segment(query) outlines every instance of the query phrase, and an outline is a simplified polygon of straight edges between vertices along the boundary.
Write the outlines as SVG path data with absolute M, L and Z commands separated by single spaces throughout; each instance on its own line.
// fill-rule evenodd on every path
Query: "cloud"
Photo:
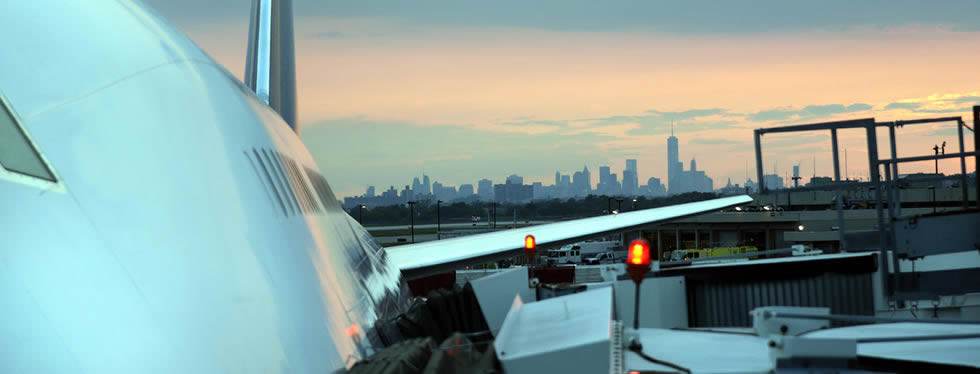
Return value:
M 746 118 L 747 120 L 752 121 L 759 122 L 777 120 L 783 120 L 788 119 L 796 115 L 797 111 L 790 109 L 785 109 L 782 108 L 778 109 L 764 110 L 748 115 Z
M 677 134 L 709 130 L 717 130 L 731 128 L 741 123 L 736 120 L 717 120 L 715 121 L 703 120 L 701 121 L 687 121 L 674 123 L 674 127 L 673 132 Z M 664 135 L 672 133 L 670 127 L 661 123 L 649 126 L 638 127 L 629 131 L 627 135 L 635 136 L 652 135 Z
M 871 110 L 872 106 L 868 104 L 860 103 L 856 103 L 846 107 L 846 111 L 849 112 L 854 112 L 858 111 Z
M 648 110 L 644 114 L 636 115 L 623 115 L 566 121 L 571 127 L 602 126 L 620 125 L 628 123 L 636 124 L 624 134 L 633 136 L 638 135 L 654 135 L 669 134 L 671 130 L 671 123 L 674 123 L 674 133 L 688 132 L 716 128 L 726 128 L 739 123 L 734 119 L 741 114 L 730 113 L 727 109 L 717 108 L 709 108 L 705 109 L 695 109 L 680 111 L 670 111 Z
M 973 104 L 980 103 L 980 96 L 961 96 L 953 101 L 957 104 L 964 104 L 968 103 Z
M 655 114 L 662 118 L 677 121 L 681 121 L 689 119 L 719 115 L 723 116 L 730 115 L 725 109 L 717 108 L 712 108 L 710 109 L 695 109 L 678 112 L 665 112 L 654 110 L 647 111 L 647 113 Z
M 956 107 L 941 109 L 927 109 L 921 108 L 914 111 L 920 113 L 931 113 L 938 114 L 947 113 L 968 112 L 972 111 L 972 107 L 968 106 L 964 107 Z
M 745 117 L 747 120 L 757 122 L 776 121 L 792 119 L 803 119 L 824 117 L 839 114 L 868 110 L 872 108 L 871 105 L 863 103 L 856 103 L 846 106 L 842 104 L 814 105 L 808 105 L 799 110 L 792 107 L 785 107 L 760 111 L 750 114 Z
M 803 108 L 804 109 L 798 113 L 803 114 L 808 114 L 816 116 L 823 116 L 842 113 L 846 112 L 847 110 L 845 106 L 841 104 L 832 104 L 828 105 L 809 105 Z
M 954 127 L 947 127 L 939 129 L 927 134 L 925 135 L 932 136 L 958 136 L 958 132 L 956 128 Z
M 764 136 L 762 139 L 762 145 L 763 149 L 772 148 L 790 148 L 802 145 L 812 145 L 816 143 L 825 143 L 829 148 L 830 140 L 830 136 L 823 133 L 798 133 L 791 135 L 780 135 Z
M 610 137 L 620 137 L 639 127 L 639 124 L 632 122 L 628 122 L 619 124 L 603 126 L 599 126 L 580 128 L 564 132 L 560 135 L 568 135 L 591 134 L 604 135 Z
M 737 141 L 729 139 L 709 138 L 703 138 L 700 137 L 692 139 L 689 143 L 692 144 L 715 145 L 721 145 L 740 144 L 745 143 L 741 141 Z
M 567 125 L 567 121 L 545 120 L 537 120 L 524 118 L 514 119 L 515 120 L 502 122 L 501 121 L 500 125 L 513 126 L 523 126 L 542 125 L 560 127 L 564 127 Z
M 885 110 L 907 110 L 916 113 L 927 114 L 931 113 L 935 114 L 968 112 L 972 111 L 972 105 L 980 102 L 980 92 L 971 92 L 959 94 L 934 94 L 929 96 L 923 97 L 905 99 L 890 103 L 885 106 Z
M 516 126 L 504 125 L 492 126 L 485 129 L 488 131 L 497 132 L 518 133 L 522 133 L 530 135 L 536 135 L 556 132 L 561 129 L 560 127 L 546 124 L 527 124 L 529 125 Z
M 885 110 L 904 109 L 913 110 L 918 109 L 921 105 L 920 103 L 910 102 L 893 102 L 885 106 Z

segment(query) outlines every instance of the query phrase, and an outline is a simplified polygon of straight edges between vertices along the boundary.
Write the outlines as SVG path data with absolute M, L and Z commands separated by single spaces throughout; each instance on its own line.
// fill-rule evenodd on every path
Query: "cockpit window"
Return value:
M 0 98 L 0 164 L 6 170 L 54 182 L 55 178 L 27 137 L 8 108 L 5 101 Z

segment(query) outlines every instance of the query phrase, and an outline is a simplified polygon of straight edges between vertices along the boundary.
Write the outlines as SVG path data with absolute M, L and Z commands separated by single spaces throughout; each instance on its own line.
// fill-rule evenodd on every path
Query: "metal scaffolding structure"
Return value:
M 830 131 L 833 159 L 834 181 L 831 187 L 835 192 L 841 251 L 848 251 L 841 193 L 844 188 L 841 181 L 838 142 L 838 129 L 865 129 L 870 177 L 870 182 L 864 183 L 875 191 L 875 208 L 877 212 L 877 246 L 882 284 L 888 299 L 897 301 L 936 297 L 935 293 L 925 292 L 916 287 L 915 292 L 902 292 L 899 282 L 902 277 L 898 259 L 915 258 L 927 255 L 968 250 L 973 248 L 946 247 L 941 249 L 914 247 L 925 245 L 923 240 L 917 242 L 916 238 L 928 234 L 920 228 L 919 221 L 923 222 L 934 230 L 941 227 L 963 227 L 968 235 L 978 235 L 974 225 L 980 216 L 980 209 L 970 207 L 968 176 L 965 163 L 968 157 L 973 157 L 976 165 L 980 166 L 980 134 L 976 131 L 980 124 L 980 106 L 973 106 L 973 128 L 969 127 L 961 117 L 946 117 L 886 122 L 876 122 L 874 118 L 869 118 L 758 129 L 754 130 L 756 164 L 760 195 L 767 192 L 764 174 L 761 138 L 764 134 L 818 131 Z M 962 191 L 962 211 L 950 213 L 946 212 L 924 217 L 902 217 L 899 189 L 899 163 L 958 158 L 960 162 L 959 184 Z M 959 152 L 952 153 L 897 158 L 896 129 L 905 126 L 941 122 L 956 122 Z M 890 147 L 890 157 L 882 159 L 878 153 L 877 128 L 887 127 Z M 971 153 L 965 150 L 964 128 L 973 132 L 974 149 Z M 949 179 L 938 175 L 918 181 L 932 181 Z M 976 180 L 976 195 L 980 198 L 980 180 Z M 904 239 L 900 246 L 896 239 L 896 234 Z M 980 178 L 980 173 L 975 173 L 975 179 Z M 967 240 L 960 245 L 967 245 L 971 241 Z M 851 248 L 856 251 L 869 248 Z M 895 256 L 887 256 L 890 251 Z M 887 263 L 891 257 L 891 266 Z

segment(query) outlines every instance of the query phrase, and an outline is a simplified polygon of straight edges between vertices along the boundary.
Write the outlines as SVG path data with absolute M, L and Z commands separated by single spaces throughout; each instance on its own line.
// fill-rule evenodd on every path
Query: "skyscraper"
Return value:
M 424 194 L 430 194 L 432 193 L 430 181 L 429 176 L 423 174 L 422 190 Z
M 586 195 L 592 191 L 591 180 L 591 174 L 587 167 L 588 166 L 584 166 L 582 172 L 584 180 L 584 189 Z
M 450 201 L 455 199 L 457 194 L 455 186 L 445 186 L 438 182 L 433 182 L 433 196 L 437 199 L 446 201 Z
M 494 191 L 493 185 L 491 180 L 487 179 L 482 179 L 478 181 L 477 193 L 480 199 L 489 201 L 493 199 Z
M 678 139 L 673 134 L 673 130 L 671 130 L 671 135 L 668 139 L 667 153 L 667 166 L 668 176 L 667 181 L 668 191 L 671 193 L 675 193 L 679 188 L 677 181 L 683 166 L 679 161 Z
M 623 171 L 622 194 L 628 196 L 632 196 L 636 194 L 637 187 L 636 182 L 637 178 L 634 172 L 628 169 Z
M 560 184 L 560 179 L 561 177 L 560 172 L 556 171 L 555 178 L 555 184 L 556 186 Z
M 458 191 L 457 196 L 459 198 L 465 198 L 469 197 L 474 194 L 474 189 L 472 184 L 461 184 Z
M 605 184 L 610 183 L 610 167 L 608 166 L 600 166 L 600 170 L 599 181 L 600 184 Z
M 591 174 L 585 166 L 581 172 L 575 172 L 572 177 L 572 187 L 573 189 L 572 194 L 575 196 L 583 196 L 588 195 L 591 191 L 591 181 L 590 183 Z
M 774 191 L 779 190 L 784 188 L 784 179 L 777 174 L 766 174 L 763 179 L 763 183 L 767 190 Z
M 661 183 L 660 179 L 655 177 L 648 178 L 647 189 L 649 195 L 653 197 L 657 197 L 666 196 L 666 187 Z
M 638 184 L 637 167 L 637 161 L 634 159 L 626 159 L 626 167 L 623 173 L 622 192 L 626 195 L 635 195 L 639 186 Z
M 443 185 L 439 182 L 434 182 L 432 185 L 433 195 L 436 195 L 436 198 L 441 198 L 438 196 L 441 191 L 443 187 Z
M 703 192 L 709 192 L 713 191 L 713 181 L 708 177 L 704 171 L 697 170 L 697 165 L 696 160 L 692 159 L 690 163 L 691 170 L 685 171 L 683 163 L 679 161 L 679 153 L 678 140 L 672 133 L 668 140 L 668 192 L 671 194 L 677 194 L 694 191 Z
M 610 166 L 600 166 L 599 171 L 599 182 L 596 187 L 597 194 L 610 196 L 614 194 L 615 192 L 613 188 L 614 183 L 612 175 L 610 172 Z
M 577 171 L 572 174 L 572 183 L 573 189 L 572 194 L 577 195 L 581 194 L 584 187 L 584 180 L 582 172 Z
M 411 190 L 409 185 L 405 185 L 404 191 L 403 189 L 400 196 L 403 200 L 408 201 L 413 200 L 414 196 L 412 190 Z
M 422 185 L 418 177 L 414 177 L 411 188 L 414 194 L 417 195 L 422 195 L 427 193 L 422 190 Z
M 523 184 L 523 177 L 520 176 L 515 174 L 512 174 L 506 178 L 506 183 L 509 184 L 519 184 L 517 185 Z

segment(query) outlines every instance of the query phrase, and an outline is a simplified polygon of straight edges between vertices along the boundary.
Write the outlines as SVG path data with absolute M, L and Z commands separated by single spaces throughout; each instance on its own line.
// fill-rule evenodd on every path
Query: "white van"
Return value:
M 554 249 L 548 250 L 548 264 L 562 264 L 577 263 L 581 261 L 580 247 L 572 245 L 568 246 L 565 246 L 559 249 Z

